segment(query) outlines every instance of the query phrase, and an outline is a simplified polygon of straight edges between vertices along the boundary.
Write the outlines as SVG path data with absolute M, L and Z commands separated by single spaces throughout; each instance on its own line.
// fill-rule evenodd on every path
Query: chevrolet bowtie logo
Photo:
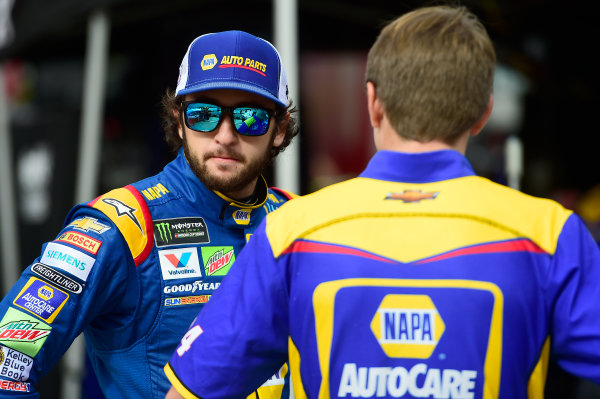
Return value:
M 73 227 L 86 232 L 92 231 L 101 234 L 111 228 L 110 227 L 99 222 L 94 218 L 88 217 L 77 219 L 72 222 L 68 225 Z
M 384 198 L 387 200 L 401 200 L 405 203 L 412 203 L 419 202 L 426 199 L 435 199 L 440 192 L 423 192 L 420 190 L 406 190 L 401 193 L 390 193 Z

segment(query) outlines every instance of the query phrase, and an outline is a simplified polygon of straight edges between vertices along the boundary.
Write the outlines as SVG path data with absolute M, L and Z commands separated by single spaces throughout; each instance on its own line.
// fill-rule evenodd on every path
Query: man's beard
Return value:
M 191 153 L 186 137 L 185 131 L 183 137 L 183 147 L 184 153 L 193 172 L 198 178 L 208 189 L 221 192 L 225 194 L 242 190 L 246 187 L 262 174 L 263 170 L 271 163 L 271 149 L 276 135 L 272 134 L 268 144 L 262 156 L 244 165 L 241 171 L 234 175 L 229 177 L 220 177 L 211 173 L 206 165 L 206 161 L 211 157 L 217 155 L 226 155 L 245 163 L 247 159 L 243 155 L 235 152 L 217 153 L 205 153 L 202 160 Z

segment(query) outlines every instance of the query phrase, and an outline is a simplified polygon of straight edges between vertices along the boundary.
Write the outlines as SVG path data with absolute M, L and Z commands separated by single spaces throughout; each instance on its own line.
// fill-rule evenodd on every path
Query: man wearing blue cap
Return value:
M 77 205 L 68 214 L 63 228 L 54 240 L 43 245 L 41 254 L 24 272 L 0 305 L 0 396 L 39 397 L 34 386 L 56 363 L 78 335 L 84 333 L 89 356 L 105 396 L 109 398 L 163 398 L 170 385 L 162 369 L 197 314 L 218 287 L 249 238 L 265 215 L 281 206 L 294 195 L 267 186 L 261 172 L 291 141 L 298 131 L 292 103 L 288 96 L 286 75 L 277 50 L 267 41 L 241 31 L 228 31 L 200 36 L 191 43 L 182 62 L 175 92 L 167 91 L 163 99 L 163 125 L 168 143 L 178 154 L 159 174 L 111 191 L 87 203 Z M 258 397 L 279 397 L 285 393 L 283 382 L 287 369 L 286 365 L 258 391 Z

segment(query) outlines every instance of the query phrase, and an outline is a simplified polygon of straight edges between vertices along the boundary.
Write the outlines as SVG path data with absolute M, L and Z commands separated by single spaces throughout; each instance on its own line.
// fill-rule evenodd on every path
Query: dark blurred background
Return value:
M 159 115 L 159 101 L 166 88 L 176 86 L 179 65 L 190 42 L 199 34 L 239 28 L 274 42 L 272 0 L 221 1 L 211 0 L 0 0 L 0 65 L 5 83 L 14 185 L 1 190 L 14 190 L 17 212 L 16 236 L 22 269 L 39 254 L 41 243 L 53 239 L 70 207 L 74 204 L 82 107 L 85 56 L 90 15 L 100 10 L 108 16 L 110 33 L 108 65 L 100 147 L 100 173 L 94 196 L 158 172 L 173 156 L 164 144 Z M 467 156 L 479 174 L 537 196 L 552 198 L 583 216 L 596 238 L 600 240 L 600 177 L 598 172 L 597 117 L 600 108 L 596 16 L 590 8 L 557 1 L 531 0 L 472 0 L 459 2 L 477 14 L 485 24 L 496 47 L 498 58 L 494 113 L 484 131 L 470 145 Z M 324 185 L 358 175 L 374 151 L 365 105 L 363 77 L 366 54 L 384 23 L 416 7 L 441 2 L 368 0 L 297 0 L 299 86 L 296 92 L 302 127 L 297 144 L 300 156 L 299 194 L 309 193 Z M 600 398 L 598 388 L 568 375 L 551 365 L 547 392 L 549 398 Z M 510 138 L 522 152 L 521 163 L 517 162 L 516 178 L 507 173 L 507 144 Z M 47 377 L 41 384 L 42 397 L 56 397 L 60 389 L 59 378 Z M 83 396 L 95 397 L 93 385 L 87 385 Z M 285 182 L 275 182 L 271 169 L 268 174 L 269 183 L 285 186 Z

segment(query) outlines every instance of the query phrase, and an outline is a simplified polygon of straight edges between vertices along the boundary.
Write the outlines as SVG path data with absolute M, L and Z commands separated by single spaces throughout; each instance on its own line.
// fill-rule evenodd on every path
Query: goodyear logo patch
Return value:
M 201 249 L 205 272 L 207 276 L 223 276 L 228 273 L 235 259 L 234 250 L 232 246 L 226 246 L 222 247 L 202 247 Z
M 445 325 L 442 319 L 430 297 L 426 295 L 390 295 L 385 296 L 371 322 L 371 329 L 387 356 L 397 358 L 418 358 L 422 359 L 429 358 L 437 345 L 445 329 Z
M 69 298 L 68 294 L 53 286 L 35 277 L 31 277 L 17 296 L 13 302 L 17 306 L 30 312 L 36 315 L 48 323 L 52 323 Z
M 97 254 L 102 242 L 84 234 L 72 231 L 67 231 L 60 235 L 56 240 L 57 241 L 69 243 L 94 255 Z
M 30 357 L 11 348 L 0 345 L 0 376 L 10 378 L 17 381 L 25 381 L 29 378 L 29 374 L 33 364 L 33 359 Z
M 232 216 L 237 225 L 248 225 L 250 222 L 251 213 L 251 209 L 240 209 L 233 212 Z
M 13 308 L 9 308 L 0 322 L 0 343 L 6 346 L 32 357 L 36 356 L 53 328 L 48 325 L 27 314 Z
M 218 61 L 216 55 L 214 54 L 208 54 L 203 57 L 203 58 L 201 62 L 201 67 L 203 71 L 209 70 L 213 68 L 217 65 Z

